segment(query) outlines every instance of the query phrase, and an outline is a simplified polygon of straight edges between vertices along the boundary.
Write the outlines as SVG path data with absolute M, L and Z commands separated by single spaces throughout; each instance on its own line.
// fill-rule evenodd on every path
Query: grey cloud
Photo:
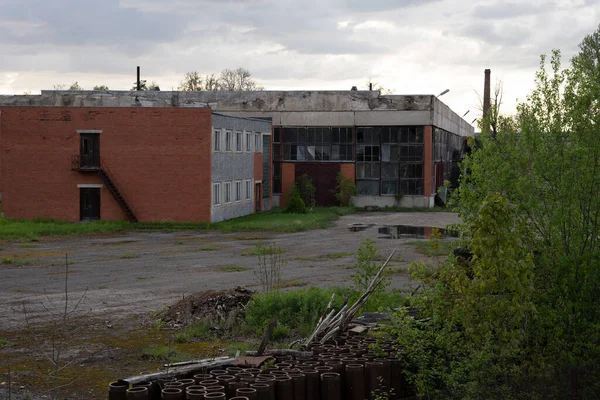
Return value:
M 136 52 L 136 48 L 146 44 L 174 40 L 181 35 L 188 18 L 179 16 L 176 21 L 165 14 L 143 12 L 132 8 L 121 8 L 117 0 L 89 1 L 71 0 L 9 0 L 0 7 L 0 20 L 25 21 L 37 24 L 36 28 L 24 35 L 13 35 L 5 29 L 5 40 L 20 44 L 53 44 L 87 46 L 92 45 L 111 45 L 124 48 L 124 50 Z
M 523 27 L 523 25 L 510 23 L 500 24 L 485 22 L 477 22 L 466 25 L 456 31 L 459 35 L 480 40 L 490 44 L 505 46 L 516 46 L 527 43 L 531 35 L 531 31 Z
M 543 13 L 547 11 L 549 7 L 553 7 L 555 2 L 551 1 L 546 3 L 543 7 L 534 5 L 528 2 L 523 2 L 519 3 L 513 2 L 500 2 L 490 5 L 478 5 L 473 8 L 473 16 L 477 18 L 488 19 L 494 20 L 495 19 L 508 19 Z
M 368 11 L 366 12 L 395 10 L 408 7 L 419 6 L 423 6 L 432 3 L 440 2 L 442 0 L 346 0 L 344 3 L 348 9 L 358 11 Z

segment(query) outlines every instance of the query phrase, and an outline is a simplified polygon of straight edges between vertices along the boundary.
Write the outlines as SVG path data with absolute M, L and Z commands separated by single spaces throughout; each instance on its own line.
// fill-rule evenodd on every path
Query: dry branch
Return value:
M 348 307 L 347 300 L 342 308 L 336 314 L 334 309 L 330 311 L 325 318 L 321 317 L 314 331 L 304 343 L 304 347 L 307 346 L 317 338 L 321 338 L 318 342 L 323 343 L 335 337 L 345 331 L 357 312 L 360 310 L 382 281 L 383 279 L 383 273 L 389 262 L 393 257 L 396 251 L 394 249 L 387 259 L 382 265 L 370 283 L 366 291 L 361 296 L 352 306 Z M 333 299 L 333 295 L 332 298 L 325 312 L 327 312 L 331 306 Z

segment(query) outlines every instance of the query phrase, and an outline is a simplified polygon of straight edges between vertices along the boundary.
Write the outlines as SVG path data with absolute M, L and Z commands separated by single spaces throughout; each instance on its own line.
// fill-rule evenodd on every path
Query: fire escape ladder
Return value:
M 99 169 L 99 173 L 110 192 L 125 213 L 127 217 L 130 222 L 138 222 L 133 209 L 119 190 L 115 180 L 109 170 L 103 162 L 101 162 L 101 168 Z

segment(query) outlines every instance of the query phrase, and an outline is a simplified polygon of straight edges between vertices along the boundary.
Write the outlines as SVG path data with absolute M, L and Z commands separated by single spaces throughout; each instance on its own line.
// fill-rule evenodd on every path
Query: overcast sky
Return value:
M 513 113 L 517 99 L 524 99 L 532 86 L 534 73 L 539 64 L 539 55 L 557 48 L 562 50 L 566 65 L 585 35 L 594 31 L 600 20 L 600 0 L 209 0 L 0 0 L 0 94 L 38 93 L 57 84 L 69 84 L 77 80 L 85 90 L 97 84 L 107 85 L 112 89 L 129 89 L 134 82 L 136 65 L 142 66 L 142 78 L 157 82 L 163 90 L 176 89 L 185 72 L 218 73 L 225 68 L 246 67 L 267 90 L 322 90 L 349 89 L 354 85 L 364 90 L 368 77 L 399 94 L 435 94 L 450 89 L 441 99 L 462 116 L 469 109 L 468 122 L 478 116 L 479 95 L 483 92 L 483 70 L 492 69 L 492 82 L 503 80 L 505 111 Z

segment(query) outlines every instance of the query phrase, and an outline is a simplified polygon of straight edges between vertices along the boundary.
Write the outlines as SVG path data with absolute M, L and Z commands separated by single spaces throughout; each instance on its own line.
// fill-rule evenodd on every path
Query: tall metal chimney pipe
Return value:
M 484 74 L 485 74 L 484 83 L 483 111 L 483 118 L 485 119 L 491 107 L 491 86 L 490 88 L 491 82 L 490 84 L 491 70 L 489 69 L 485 69 Z
M 140 66 L 137 66 L 137 91 L 140 91 L 141 89 L 140 71 Z

